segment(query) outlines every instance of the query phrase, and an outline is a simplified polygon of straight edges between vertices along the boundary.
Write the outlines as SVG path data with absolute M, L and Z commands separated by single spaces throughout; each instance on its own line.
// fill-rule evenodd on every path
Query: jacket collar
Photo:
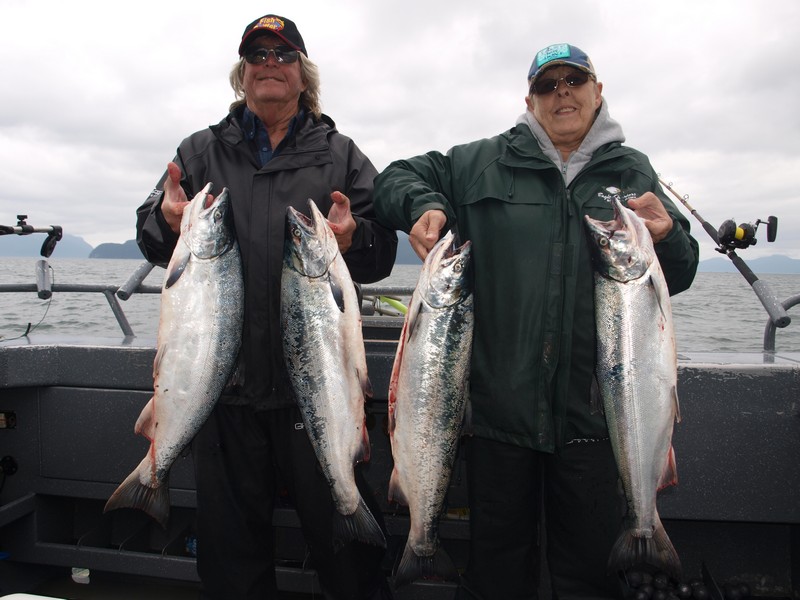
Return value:
M 297 151 L 298 147 L 305 151 L 318 151 L 323 148 L 328 149 L 327 136 L 331 131 L 336 131 L 336 126 L 333 120 L 324 113 L 318 120 L 313 114 L 307 113 L 302 121 L 296 124 L 295 135 L 287 140 L 282 153 Z M 244 105 L 239 105 L 216 125 L 212 125 L 210 129 L 220 141 L 232 147 L 244 144 L 247 140 L 242 124 L 244 119 Z

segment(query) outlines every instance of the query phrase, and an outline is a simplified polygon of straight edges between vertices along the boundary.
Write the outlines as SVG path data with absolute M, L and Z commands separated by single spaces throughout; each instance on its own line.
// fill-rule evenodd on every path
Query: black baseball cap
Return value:
M 279 37 L 287 44 L 294 49 L 299 51 L 308 56 L 303 40 L 295 24 L 290 20 L 280 16 L 272 14 L 268 14 L 250 23 L 244 30 L 238 52 L 239 56 L 243 56 L 247 47 L 253 40 L 261 35 L 272 33 Z

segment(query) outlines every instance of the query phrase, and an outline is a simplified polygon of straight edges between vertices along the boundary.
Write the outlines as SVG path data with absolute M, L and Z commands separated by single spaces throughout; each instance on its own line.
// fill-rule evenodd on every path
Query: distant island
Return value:
M 88 258 L 101 258 L 124 259 L 145 259 L 135 240 L 129 240 L 122 244 L 112 243 L 105 243 L 98 246 L 91 251 Z
M 104 243 L 94 248 L 80 237 L 65 234 L 57 244 L 52 256 L 59 258 L 126 259 L 145 260 L 134 239 L 121 243 Z M 38 257 L 45 238 L 44 234 L 32 234 L 27 236 L 7 235 L 0 236 L 0 257 Z M 800 274 L 800 260 L 780 255 L 748 259 L 746 255 L 739 253 L 755 274 Z M 698 272 L 738 272 L 731 260 L 723 255 L 713 258 L 700 261 Z M 398 232 L 398 246 L 396 264 L 422 264 L 420 260 L 411 248 L 406 233 Z

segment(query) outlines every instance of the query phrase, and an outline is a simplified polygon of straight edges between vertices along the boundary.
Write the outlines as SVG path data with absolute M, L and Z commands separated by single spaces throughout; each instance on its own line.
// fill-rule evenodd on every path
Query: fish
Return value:
M 209 183 L 192 199 L 183 212 L 179 238 L 165 273 L 162 289 L 156 354 L 154 362 L 154 393 L 137 420 L 134 431 L 150 440 L 149 449 L 140 463 L 113 493 L 105 505 L 104 512 L 125 507 L 143 510 L 166 529 L 170 507 L 168 479 L 171 466 L 207 419 L 235 368 L 242 336 L 244 285 L 240 253 L 233 229 L 230 194 L 225 187 L 209 207 L 204 207 L 213 184 Z
M 469 378 L 474 322 L 472 283 L 470 276 L 471 242 L 467 241 L 459 248 L 455 248 L 453 232 L 448 232 L 433 248 L 425 259 L 405 317 L 390 380 L 388 414 L 388 427 L 394 464 L 389 485 L 389 499 L 409 507 L 410 523 L 408 539 L 393 578 L 396 588 L 421 578 L 458 579 L 458 572 L 439 542 L 438 521 L 442 511 L 460 438 L 464 431 L 469 399 Z
M 334 545 L 338 548 L 351 539 L 386 548 L 384 533 L 356 487 L 354 468 L 358 462 L 367 462 L 371 454 L 365 411 L 366 398 L 373 394 L 368 374 L 361 324 L 361 309 L 355 286 L 327 221 L 310 198 L 308 202 L 310 218 L 292 207 L 287 208 L 280 309 L 284 358 L 292 389 L 302 416 L 304 427 L 331 491 L 335 510 L 333 519 Z
M 627 513 L 609 556 L 608 567 L 610 572 L 617 572 L 638 564 L 647 564 L 659 568 L 677 580 L 681 579 L 680 559 L 660 519 L 657 508 L 657 494 L 660 489 L 678 482 L 672 439 L 674 423 L 681 421 L 677 392 L 677 354 L 669 291 L 648 231 L 643 220 L 613 197 L 614 219 L 604 222 L 585 217 L 594 267 L 594 293 L 597 346 L 596 378 L 609 431 L 610 439 L 627 505 Z

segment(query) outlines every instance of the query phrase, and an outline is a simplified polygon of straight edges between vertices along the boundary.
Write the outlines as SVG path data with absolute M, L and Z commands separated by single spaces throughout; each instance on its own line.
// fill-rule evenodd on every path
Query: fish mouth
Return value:
M 218 210 L 225 211 L 229 202 L 230 195 L 228 188 L 224 187 L 221 193 L 215 197 L 212 203 L 206 207 L 207 199 L 213 188 L 213 185 L 210 181 L 193 199 L 190 206 L 190 223 L 194 223 L 205 218 L 208 214 Z
M 471 241 L 466 241 L 459 246 L 457 234 L 450 230 L 437 243 L 426 258 L 420 276 L 417 287 L 421 290 L 426 303 L 435 308 L 444 308 L 458 303 L 471 292 L 470 270 L 471 260 Z
M 326 219 L 319 210 L 313 200 L 309 199 L 308 202 L 310 217 L 291 206 L 287 207 L 287 224 L 290 228 L 289 234 L 295 236 L 301 233 L 308 236 L 319 236 L 321 239 L 325 237 L 326 230 L 330 231 L 326 223 Z M 300 228 L 301 232 L 294 232 L 290 230 L 294 227 Z
M 651 260 L 645 243 L 647 232 L 644 223 L 632 210 L 627 208 L 615 197 L 611 201 L 614 211 L 614 218 L 608 221 L 600 221 L 585 215 L 590 251 L 596 272 L 605 277 L 616 281 L 625 282 L 639 278 L 646 272 Z
M 338 253 L 338 246 L 333 233 L 313 200 L 308 199 L 310 218 L 290 205 L 287 209 L 286 230 L 285 236 L 287 247 L 291 247 L 295 258 L 291 261 L 297 271 L 309 277 L 319 277 L 325 274 Z
M 471 246 L 471 241 L 467 240 L 463 244 L 459 245 L 460 242 L 458 234 L 450 230 L 441 239 L 431 252 L 434 256 L 431 261 L 440 262 L 447 261 L 455 257 L 464 255 L 469 253 Z
M 617 198 L 612 198 L 611 202 L 614 212 L 612 220 L 602 221 L 586 216 L 585 221 L 590 231 L 600 237 L 610 241 L 618 231 L 627 230 L 633 232 L 634 228 L 632 227 L 631 218 L 629 213 Z

